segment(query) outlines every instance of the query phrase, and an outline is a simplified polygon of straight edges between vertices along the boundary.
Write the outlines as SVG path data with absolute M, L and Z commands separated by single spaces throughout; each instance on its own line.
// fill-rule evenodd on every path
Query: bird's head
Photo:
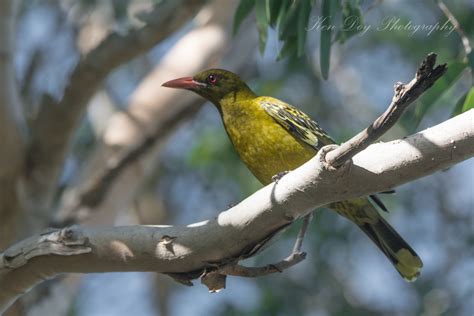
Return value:
M 210 69 L 201 72 L 191 77 L 184 77 L 169 81 L 163 84 L 164 87 L 186 89 L 192 91 L 209 100 L 219 107 L 222 100 L 227 97 L 231 96 L 234 98 L 242 96 L 254 96 L 253 92 L 250 89 L 237 75 L 229 71 L 221 69 Z

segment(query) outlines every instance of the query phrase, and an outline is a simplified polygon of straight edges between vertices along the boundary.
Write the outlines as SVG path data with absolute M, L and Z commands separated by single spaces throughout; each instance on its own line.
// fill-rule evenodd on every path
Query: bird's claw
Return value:
M 273 176 L 272 177 L 272 182 L 278 183 L 279 180 L 284 176 L 290 172 L 288 171 L 283 171 Z

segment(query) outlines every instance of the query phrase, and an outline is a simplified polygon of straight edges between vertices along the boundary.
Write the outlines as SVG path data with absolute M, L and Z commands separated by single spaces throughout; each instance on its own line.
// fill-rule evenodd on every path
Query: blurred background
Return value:
M 85 225 L 186 224 L 210 218 L 262 187 L 238 158 L 229 141 L 214 106 L 188 92 L 162 88 L 162 82 L 213 67 L 229 69 L 239 74 L 258 94 L 273 96 L 299 107 L 311 116 L 338 141 L 342 142 L 370 124 L 388 105 L 392 97 L 394 82 L 411 80 L 421 60 L 430 52 L 437 52 L 439 63 L 448 63 L 450 72 L 406 114 L 400 123 L 383 137 L 385 141 L 405 136 L 443 121 L 462 110 L 471 90 L 473 57 L 463 44 L 459 29 L 455 30 L 437 0 L 334 1 L 329 10 L 325 1 L 210 0 L 206 1 L 105 0 L 17 0 L 15 39 L 15 72 L 26 122 L 35 122 L 46 96 L 56 102 L 67 95 L 72 75 L 84 59 L 89 58 L 92 76 L 109 59 L 122 58 L 120 64 L 100 74 L 104 79 L 82 87 L 87 105 L 72 134 L 70 149 L 61 166 L 61 174 L 49 204 L 49 218 L 40 225 L 80 223 Z M 30 315 L 333 315 L 472 315 L 474 310 L 474 163 L 472 159 L 444 171 L 396 188 L 396 194 L 381 197 L 390 210 L 386 217 L 422 257 L 424 264 L 422 275 L 415 283 L 406 283 L 361 231 L 346 220 L 325 209 L 316 211 L 303 249 L 308 252 L 307 260 L 282 273 L 256 279 L 229 278 L 226 290 L 212 295 L 198 282 L 190 288 L 174 283 L 169 277 L 148 273 L 112 273 L 64 276 L 38 286 L 22 300 L 19 314 Z M 137 148 L 145 139 L 151 139 L 145 151 L 124 168 L 97 203 L 77 205 L 78 194 L 90 184 L 90 179 L 107 168 L 108 163 Z M 276 262 L 289 254 L 299 226 L 298 222 L 263 253 L 244 263 L 254 265 Z M 446 1 L 446 6 L 459 23 L 464 36 L 474 45 L 474 2 L 470 0 Z M 112 46 L 98 54 L 97 47 L 115 33 L 118 39 L 133 38 L 124 46 Z M 331 12 L 332 21 L 320 22 L 326 12 Z M 161 36 L 151 40 L 142 29 Z M 324 25 L 336 25 L 330 35 Z M 262 3 L 270 7 L 262 17 Z M 297 6 L 295 17 L 291 17 L 291 6 Z M 358 22 L 347 22 L 351 16 Z

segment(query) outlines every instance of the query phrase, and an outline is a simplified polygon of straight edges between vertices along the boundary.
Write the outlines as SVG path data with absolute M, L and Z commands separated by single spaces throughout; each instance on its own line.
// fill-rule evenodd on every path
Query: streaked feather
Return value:
M 297 139 L 307 144 L 316 150 L 318 150 L 325 145 L 334 144 L 335 142 L 317 123 L 304 113 L 291 105 L 274 98 L 268 97 L 259 97 L 259 103 L 266 112 L 278 123 L 284 127 Z

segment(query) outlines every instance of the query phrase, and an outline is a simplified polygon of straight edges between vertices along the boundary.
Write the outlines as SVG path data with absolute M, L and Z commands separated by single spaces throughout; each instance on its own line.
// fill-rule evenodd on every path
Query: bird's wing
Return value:
M 297 139 L 307 144 L 316 150 L 318 150 L 325 145 L 334 144 L 335 142 L 319 125 L 303 112 L 291 105 L 274 98 L 268 97 L 260 97 L 259 103 L 268 114 L 278 123 L 286 129 Z M 375 195 L 370 195 L 370 197 L 383 211 L 388 212 L 388 210 L 379 198 Z
M 258 101 L 260 105 L 274 120 L 286 129 L 297 139 L 307 144 L 316 150 L 318 150 L 325 145 L 334 144 L 335 142 L 321 127 L 306 114 L 291 105 L 274 98 L 268 97 L 260 97 Z

